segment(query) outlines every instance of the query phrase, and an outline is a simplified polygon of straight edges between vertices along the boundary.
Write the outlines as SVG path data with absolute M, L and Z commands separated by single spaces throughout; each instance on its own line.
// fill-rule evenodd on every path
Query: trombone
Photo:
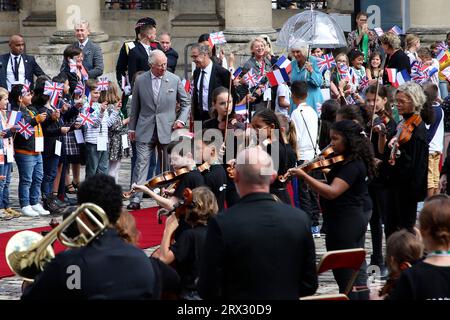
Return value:
M 55 257 L 54 251 L 51 245 L 57 238 L 65 247 L 74 248 L 85 246 L 101 234 L 109 225 L 109 220 L 103 209 L 97 205 L 92 203 L 84 203 L 73 212 L 56 227 L 47 234 L 43 236 L 38 233 L 28 230 L 16 233 L 13 237 L 10 238 L 6 246 L 5 253 L 6 260 L 8 265 L 13 272 L 26 280 L 31 281 L 40 273 L 44 270 L 45 266 Z M 65 233 L 69 227 L 75 221 L 80 231 L 78 235 L 71 237 Z M 84 220 L 80 217 L 84 213 Z

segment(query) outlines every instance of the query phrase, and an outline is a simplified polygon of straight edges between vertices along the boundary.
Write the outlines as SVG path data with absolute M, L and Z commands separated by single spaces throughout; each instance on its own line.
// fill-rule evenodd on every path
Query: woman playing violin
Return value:
M 208 219 L 218 213 L 217 202 L 213 193 L 206 187 L 199 187 L 192 190 L 192 205 L 186 208 L 185 215 L 183 221 L 192 228 L 184 231 L 172 245 L 172 236 L 179 226 L 179 221 L 173 213 L 166 221 L 165 228 L 161 243 L 159 259 L 166 264 L 170 264 L 176 261 L 176 269 L 181 279 L 182 288 L 180 298 L 187 300 L 200 300 L 197 290 L 197 279 L 199 275 L 200 261 L 202 254 L 206 235 Z
M 364 200 L 368 186 L 368 177 L 373 177 L 375 172 L 373 153 L 362 127 L 352 120 L 343 120 L 332 125 L 330 133 L 331 143 L 335 155 L 344 155 L 346 160 L 333 166 L 326 176 L 327 183 L 322 182 L 310 176 L 300 168 L 289 169 L 289 173 L 302 179 L 320 196 L 324 222 L 327 226 L 326 241 L 325 240 L 327 250 L 337 250 L 364 247 L 364 237 L 367 225 L 367 219 L 364 215 Z M 351 271 L 342 269 L 332 271 L 341 292 L 344 292 L 351 275 Z M 367 276 L 364 264 L 354 285 L 365 285 Z M 350 293 L 352 299 L 365 298 L 356 293 Z
M 428 147 L 425 124 L 421 119 L 419 114 L 426 101 L 426 98 L 420 85 L 412 82 L 408 82 L 398 87 L 395 97 L 398 110 L 404 121 L 398 125 L 396 136 L 386 145 L 382 168 L 382 175 L 387 178 L 388 195 L 385 232 L 387 238 L 394 232 L 400 229 L 405 228 L 412 231 L 416 221 L 417 203 L 425 198 L 427 191 L 428 153 Z M 392 151 L 393 147 L 398 149 L 399 157 Z
M 213 114 L 213 118 L 210 119 L 203 123 L 203 130 L 216 129 L 221 131 L 223 137 L 226 130 L 228 139 L 224 138 L 224 142 L 229 141 L 233 141 L 234 145 L 232 149 L 230 144 L 227 149 L 225 143 L 219 150 L 223 157 L 223 162 L 225 170 L 227 161 L 235 158 L 240 148 L 238 145 L 238 141 L 243 141 L 243 133 L 245 129 L 245 125 L 237 119 L 236 115 L 234 112 L 232 96 L 228 94 L 228 89 L 224 87 L 218 87 L 212 92 Z M 227 206 L 229 207 L 236 203 L 239 199 L 233 180 L 229 176 L 227 180 L 226 198 Z M 228 115 L 228 125 L 224 126 L 227 120 L 227 113 Z M 232 155 L 230 151 L 227 154 L 226 150 L 233 150 Z
M 174 205 L 178 203 L 182 198 L 183 190 L 187 188 L 193 189 L 197 187 L 205 185 L 204 179 L 200 172 L 196 169 L 196 165 L 194 160 L 192 151 L 193 139 L 184 138 L 183 140 L 172 141 L 168 146 L 168 152 L 170 156 L 170 162 L 171 166 L 175 171 L 184 168 L 190 171 L 189 172 L 180 176 L 180 181 L 170 197 L 166 198 L 154 192 L 154 191 L 143 185 L 133 185 L 133 189 L 136 191 L 141 191 L 146 193 L 157 202 L 159 206 L 169 211 L 174 209 Z M 179 143 L 185 143 L 188 150 L 180 148 Z

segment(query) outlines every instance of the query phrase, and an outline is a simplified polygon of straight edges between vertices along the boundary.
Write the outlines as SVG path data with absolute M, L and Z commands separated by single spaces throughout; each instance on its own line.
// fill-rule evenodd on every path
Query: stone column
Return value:
M 446 34 L 450 28 L 450 21 L 447 14 L 443 14 L 448 12 L 448 0 L 436 0 L 432 1 L 420 0 L 410 0 L 409 8 L 406 6 L 406 15 L 409 15 L 410 28 L 406 32 L 416 34 L 420 36 L 424 44 L 430 44 L 436 41 L 444 41 Z
M 276 32 L 272 26 L 272 5 L 270 0 L 248 0 L 244 1 L 240 0 L 225 0 L 225 28 L 224 33 L 228 42 L 247 42 L 252 38 L 258 35 L 267 34 L 271 39 L 275 40 L 276 36 Z
M 100 24 L 101 20 L 100 1 L 96 0 L 58 0 L 56 3 L 56 24 L 57 30 L 50 39 L 50 43 L 71 43 L 75 41 L 74 32 L 74 26 L 75 22 L 84 19 L 88 21 L 90 26 L 90 38 L 95 42 L 102 42 L 107 41 L 109 37 L 101 29 Z

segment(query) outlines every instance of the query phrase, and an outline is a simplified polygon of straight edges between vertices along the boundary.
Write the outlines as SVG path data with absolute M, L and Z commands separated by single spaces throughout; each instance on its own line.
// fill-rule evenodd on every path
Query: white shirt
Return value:
M 10 92 L 13 85 L 18 84 L 24 84 L 25 82 L 25 65 L 23 57 L 20 55 L 17 56 L 10 53 L 10 57 L 9 62 L 7 68 L 7 88 L 9 92 Z M 13 68 L 15 61 L 15 57 L 18 57 L 19 71 L 18 73 L 19 77 L 18 81 L 15 80 Z
M 82 43 L 81 44 L 78 40 L 79 47 L 83 50 L 84 48 L 87 44 L 87 43 L 89 40 L 87 37 L 86 40 Z
M 151 73 L 152 81 L 152 85 L 154 100 L 154 101 L 156 104 L 158 100 L 161 83 L 162 77 L 157 77 L 150 72 Z
M 200 84 L 202 75 L 202 71 L 204 71 L 203 88 L 202 93 L 198 93 L 202 95 L 203 110 L 205 111 L 209 111 L 208 101 L 209 89 L 209 84 L 212 71 L 213 62 L 211 60 L 209 64 L 205 69 L 200 69 L 199 80 L 198 78 L 197 86 L 197 90 L 200 90 Z
M 290 103 L 291 93 L 289 87 L 285 84 L 279 84 L 277 90 L 277 94 L 275 104 L 275 112 L 281 113 L 289 117 L 288 110 L 289 112 L 289 106 L 288 108 L 284 108 L 279 106 L 279 97 L 284 97 L 284 99 L 288 104 L 290 107 Z
M 433 108 L 440 108 L 442 113 L 442 117 L 441 118 L 437 129 L 434 136 L 429 144 L 429 154 L 431 154 L 435 152 L 439 152 L 442 153 L 444 148 L 444 114 L 442 108 L 438 105 L 434 104 L 436 105 L 433 105 Z M 431 125 L 426 125 L 427 130 L 429 129 Z
M 151 46 L 146 44 L 141 41 L 140 42 L 144 47 L 147 53 L 148 56 L 151 50 Z
M 291 121 L 293 121 L 296 129 L 297 137 L 297 152 L 300 156 L 300 160 L 308 161 L 314 158 L 314 150 L 319 151 L 317 146 L 318 126 L 318 116 L 316 112 L 313 108 L 309 106 L 305 103 L 301 103 L 291 114 Z

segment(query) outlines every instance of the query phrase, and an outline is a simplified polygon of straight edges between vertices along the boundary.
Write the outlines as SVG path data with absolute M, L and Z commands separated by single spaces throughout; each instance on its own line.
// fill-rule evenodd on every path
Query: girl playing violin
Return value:
M 301 178 L 316 192 L 320 195 L 321 205 L 324 222 L 327 226 L 326 241 L 325 240 L 327 250 L 337 250 L 364 247 L 364 237 L 368 220 L 364 215 L 364 200 L 368 186 L 368 177 L 373 177 L 375 172 L 373 152 L 361 126 L 350 120 L 343 120 L 332 125 L 330 133 L 332 147 L 335 155 L 344 155 L 346 160 L 333 166 L 326 176 L 327 183 L 322 182 L 310 176 L 301 168 L 293 168 L 288 170 L 289 174 Z M 341 292 L 344 292 L 351 275 L 351 270 L 333 270 L 334 276 Z M 356 286 L 366 284 L 366 266 L 364 263 L 355 282 Z M 349 295 L 352 299 L 365 298 L 353 292 Z
M 206 187 L 199 187 L 192 190 L 192 205 L 187 207 L 183 221 L 188 224 L 191 228 L 183 232 L 176 241 L 172 244 L 172 236 L 179 226 L 179 222 L 174 213 L 166 220 L 165 228 L 161 243 L 159 259 L 166 264 L 170 264 L 176 261 L 176 270 L 180 276 L 182 285 L 181 298 L 187 300 L 200 300 L 197 290 L 197 280 L 199 275 L 200 261 L 202 254 L 206 235 L 208 219 L 218 213 L 217 202 L 213 193 Z
M 400 229 L 405 228 L 412 231 L 416 221 L 417 203 L 423 200 L 427 194 L 428 148 L 425 123 L 421 119 L 419 114 L 426 101 L 426 98 L 420 85 L 412 82 L 408 82 L 398 87 L 395 97 L 398 110 L 404 121 L 398 125 L 396 136 L 390 140 L 385 149 L 382 167 L 382 176 L 386 177 L 388 194 L 386 213 L 386 218 L 385 233 L 387 238 L 394 232 Z M 396 148 L 399 152 L 395 152 Z

